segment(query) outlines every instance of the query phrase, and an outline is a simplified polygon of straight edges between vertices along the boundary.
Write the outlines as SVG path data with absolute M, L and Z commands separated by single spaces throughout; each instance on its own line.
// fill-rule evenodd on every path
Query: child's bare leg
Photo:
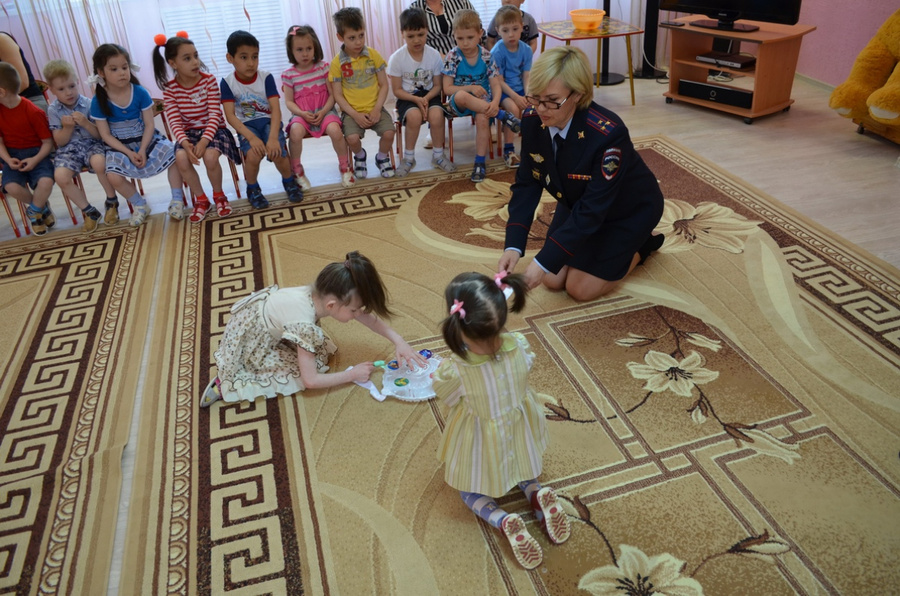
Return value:
M 248 185 L 257 183 L 257 178 L 259 173 L 260 165 L 262 158 L 258 157 L 254 152 L 248 152 L 244 154 L 244 172 L 246 181 Z
M 491 141 L 490 118 L 482 113 L 476 113 L 475 117 L 476 135 L 476 142 L 475 144 L 477 156 L 484 156 L 487 154 Z
M 291 127 L 289 133 L 289 143 L 288 145 L 290 157 L 290 165 L 292 172 L 296 175 L 303 175 L 304 173 L 302 166 L 301 156 L 302 152 L 302 139 L 308 135 L 306 127 L 299 123 L 294 123 Z
M 207 148 L 203 156 L 203 160 L 212 188 L 214 194 L 222 194 L 223 178 L 223 173 L 220 161 L 221 152 L 213 148 Z
M 405 143 L 404 148 L 408 151 L 414 151 L 416 142 L 418 138 L 423 121 L 423 117 L 421 112 L 418 108 L 412 107 L 405 112 Z M 433 134 L 433 142 L 437 142 L 436 141 Z
M 126 178 L 118 174 L 111 173 L 107 173 L 108 180 L 116 191 L 124 197 L 130 200 L 134 195 L 138 194 L 135 185 Z
M 95 154 L 90 157 L 90 165 L 94 172 L 101 186 L 106 194 L 106 198 L 112 198 L 116 196 L 116 191 L 110 181 L 106 173 L 106 164 L 105 155 L 101 154 Z
M 20 202 L 26 205 L 32 204 L 34 198 L 30 189 L 26 186 L 21 185 L 17 183 L 8 183 L 5 187 L 5 192 Z M 35 204 L 36 207 L 43 207 L 43 204 L 39 205 Z
M 444 146 L 445 138 L 445 118 L 442 108 L 436 106 L 428 109 L 428 121 L 430 125 L 433 147 L 437 148 L 441 148 Z
M 33 192 L 32 204 L 38 207 L 42 207 L 47 205 L 48 199 L 52 191 L 54 183 L 53 179 L 48 177 L 43 177 L 38 180 L 36 187 Z
M 183 182 L 186 181 L 191 191 L 195 197 L 199 197 L 204 194 L 199 176 L 196 171 L 187 154 L 187 150 L 181 149 L 176 152 L 175 168 L 170 167 L 168 171 L 168 178 L 170 186 L 173 190 L 180 189 Z
M 61 167 L 57 167 L 54 171 L 54 178 L 57 184 L 65 195 L 81 209 L 86 209 L 89 205 L 84 192 L 79 186 L 75 184 L 75 178 L 76 172 L 67 168 Z
M 379 142 L 379 152 L 381 153 L 390 155 L 392 151 L 393 147 L 395 134 L 395 130 L 392 128 L 381 135 Z
M 340 160 L 342 158 L 346 159 L 348 148 L 347 142 L 343 135 L 340 125 L 336 122 L 331 122 L 326 128 L 325 132 L 331 140 L 335 152 Z
M 275 167 L 281 175 L 283 179 L 292 178 L 293 174 L 291 167 L 290 160 L 286 157 L 280 156 L 274 160 Z
M 346 140 L 349 148 L 351 152 L 355 155 L 359 153 L 362 149 L 361 139 L 360 135 L 356 134 L 352 134 L 348 136 L 347 135 Z

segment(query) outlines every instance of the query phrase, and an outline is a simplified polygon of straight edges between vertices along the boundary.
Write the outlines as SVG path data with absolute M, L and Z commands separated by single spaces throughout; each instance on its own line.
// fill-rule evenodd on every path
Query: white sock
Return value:
M 415 160 L 415 150 L 404 150 L 404 152 L 403 157 L 404 161 L 411 163 Z
M 433 159 L 437 160 L 438 159 L 443 155 L 444 151 L 443 147 L 439 148 L 433 148 Z

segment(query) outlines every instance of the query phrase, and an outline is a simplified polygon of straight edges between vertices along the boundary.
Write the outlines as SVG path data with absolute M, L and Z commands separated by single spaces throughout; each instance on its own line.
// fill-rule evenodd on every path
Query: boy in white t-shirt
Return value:
M 420 8 L 408 8 L 401 13 L 399 19 L 405 45 L 391 55 L 388 62 L 387 73 L 390 78 L 392 91 L 397 99 L 396 106 L 399 120 L 406 123 L 404 154 L 396 170 L 396 176 L 406 176 L 416 164 L 415 155 L 415 145 L 423 122 L 427 120 L 431 127 L 433 139 L 432 165 L 448 172 L 455 171 L 456 167 L 444 154 L 444 112 L 441 106 L 442 72 L 443 60 L 438 51 L 424 43 L 428 32 L 426 14 Z

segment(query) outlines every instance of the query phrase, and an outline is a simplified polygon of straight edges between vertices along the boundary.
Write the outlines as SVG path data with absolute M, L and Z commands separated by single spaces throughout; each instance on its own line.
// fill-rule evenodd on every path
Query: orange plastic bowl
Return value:
M 604 10 L 596 9 L 576 9 L 570 11 L 569 14 L 574 26 L 576 29 L 589 31 L 599 28 L 606 13 Z

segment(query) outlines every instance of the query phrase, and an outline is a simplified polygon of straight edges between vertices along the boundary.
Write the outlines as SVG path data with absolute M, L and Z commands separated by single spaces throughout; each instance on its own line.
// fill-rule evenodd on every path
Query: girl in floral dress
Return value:
M 543 522 L 551 541 L 557 544 L 565 542 L 570 534 L 569 521 L 551 487 L 541 487 L 537 480 L 542 470 L 542 456 L 549 440 L 541 406 L 528 383 L 528 373 L 535 357 L 522 333 L 508 333 L 504 328 L 508 310 L 505 288 L 511 289 L 514 301 L 509 309 L 517 313 L 524 307 L 527 288 L 523 275 L 500 272 L 492 279 L 482 274 L 472 272 L 457 275 L 444 292 L 449 314 L 442 324 L 443 336 L 453 355 L 442 361 L 434 376 L 434 390 L 449 408 L 437 457 L 445 464 L 445 481 L 459 491 L 464 502 L 478 516 L 504 533 L 518 562 L 528 570 L 537 567 L 542 561 L 542 548 L 529 533 L 519 514 L 503 511 L 495 500 L 517 484 L 534 508 L 537 519 Z
M 243 400 L 252 401 L 261 395 L 269 398 L 297 393 L 307 388 L 331 387 L 347 383 L 367 381 L 373 369 L 372 362 L 364 362 L 342 372 L 329 373 L 328 359 L 337 348 L 319 325 L 320 319 L 330 316 L 342 323 L 356 320 L 395 344 L 398 362 L 426 366 L 425 358 L 417 353 L 383 319 L 391 315 L 387 307 L 385 288 L 377 271 L 369 259 L 355 251 L 348 254 L 343 262 L 331 263 L 322 270 L 312 286 L 281 288 L 275 285 L 260 290 L 237 302 L 231 309 L 232 316 L 227 324 L 215 356 L 219 375 L 207 385 L 201 400 L 201 407 L 207 407 L 221 398 L 229 402 Z

